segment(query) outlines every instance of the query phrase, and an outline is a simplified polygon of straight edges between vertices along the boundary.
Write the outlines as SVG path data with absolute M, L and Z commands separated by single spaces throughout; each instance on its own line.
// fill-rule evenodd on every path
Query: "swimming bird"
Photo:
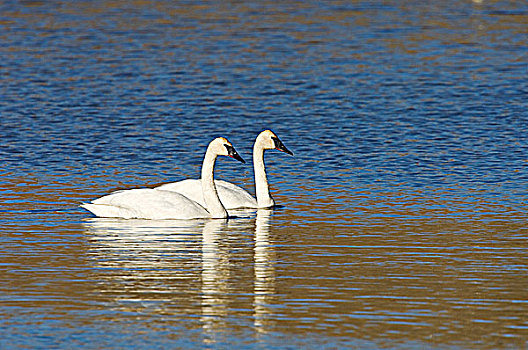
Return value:
M 256 200 L 244 189 L 231 183 L 221 180 L 215 180 L 216 186 L 220 200 L 226 209 L 247 208 L 263 208 L 275 206 L 275 202 L 270 193 L 264 162 L 264 152 L 268 149 L 275 149 L 293 155 L 293 154 L 271 130 L 264 130 L 256 138 L 253 150 L 253 160 L 255 180 Z M 207 208 L 202 192 L 201 186 L 202 182 L 198 179 L 187 179 L 182 181 L 160 185 L 157 189 L 180 193 Z
M 106 217 L 150 219 L 185 219 L 208 218 L 228 218 L 228 213 L 220 201 L 214 181 L 214 167 L 217 156 L 228 156 L 245 163 L 233 146 L 226 138 L 220 137 L 210 142 L 204 157 L 201 172 L 201 179 L 203 186 L 202 195 L 203 203 L 201 204 L 183 194 L 158 188 L 143 188 L 118 191 L 94 200 L 90 203 L 84 203 L 79 205 L 99 217 Z

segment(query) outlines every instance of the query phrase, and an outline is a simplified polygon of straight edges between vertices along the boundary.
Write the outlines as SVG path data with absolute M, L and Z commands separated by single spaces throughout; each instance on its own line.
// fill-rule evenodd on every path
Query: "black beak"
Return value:
M 274 142 L 275 148 L 276 149 L 283 152 L 284 152 L 288 154 L 293 155 L 293 152 L 292 152 L 288 149 L 286 147 L 279 138 L 271 136 Z
M 228 152 L 228 156 L 237 160 L 243 163 L 246 163 L 243 159 L 237 152 L 233 146 L 226 144 L 224 144 Z

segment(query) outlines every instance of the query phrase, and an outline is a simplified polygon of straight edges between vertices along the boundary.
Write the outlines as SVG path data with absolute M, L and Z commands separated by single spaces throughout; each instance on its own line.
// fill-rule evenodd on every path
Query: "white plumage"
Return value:
M 201 203 L 180 193 L 159 188 L 149 189 L 149 188 L 121 190 L 94 200 L 90 203 L 84 203 L 80 205 L 99 217 L 112 217 L 130 219 L 134 218 L 143 219 L 185 219 L 208 218 L 226 218 L 228 214 L 220 200 L 213 179 L 214 167 L 217 156 L 222 155 L 231 157 L 244 162 L 229 141 L 224 138 L 217 138 L 210 143 L 205 154 L 202 169 L 202 179 L 204 186 L 200 186 L 201 194 Z
M 240 187 L 226 181 L 220 180 L 215 180 L 215 185 L 221 202 L 226 209 L 245 208 L 257 208 L 258 206 L 256 199 L 251 196 L 247 191 Z M 196 202 L 205 207 L 205 203 L 202 192 L 201 179 L 187 179 L 178 182 L 170 183 L 157 187 L 156 189 L 179 193 L 189 198 L 191 198 Z

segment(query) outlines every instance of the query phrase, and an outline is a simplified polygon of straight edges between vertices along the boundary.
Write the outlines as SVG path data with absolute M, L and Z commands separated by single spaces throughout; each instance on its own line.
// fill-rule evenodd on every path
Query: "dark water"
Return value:
M 528 348 L 528 188 L 528 4 L 523 1 L 481 1 L 267 2 L 79 1 L 5 1 L 0 3 L 0 334 L 0 348 L 64 349 L 269 348 L 432 348 Z M 269 150 L 266 159 L 273 195 L 282 208 L 235 213 L 235 219 L 180 221 L 101 220 L 78 208 L 78 204 L 118 189 L 149 186 L 198 176 L 206 143 L 218 136 L 227 136 L 248 161 L 256 134 L 271 127 L 295 154 L 295 158 Z M 252 168 L 221 158 L 215 175 L 253 190 Z

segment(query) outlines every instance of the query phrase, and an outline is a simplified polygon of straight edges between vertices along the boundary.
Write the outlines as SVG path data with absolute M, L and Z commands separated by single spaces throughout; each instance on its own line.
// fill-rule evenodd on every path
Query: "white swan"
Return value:
M 226 218 L 228 215 L 219 198 L 213 179 L 214 167 L 217 156 L 221 155 L 228 156 L 245 163 L 227 139 L 221 137 L 213 140 L 209 145 L 204 157 L 201 173 L 203 185 L 203 194 L 204 204 L 200 204 L 182 194 L 157 188 L 152 189 L 148 188 L 134 189 L 118 191 L 95 200 L 90 203 L 84 203 L 80 206 L 100 217 L 108 217 L 150 219 L 184 219 L 207 218 Z
M 240 187 L 228 182 L 220 180 L 215 180 L 216 186 L 220 200 L 226 209 L 247 208 L 260 208 L 273 207 L 275 203 L 270 193 L 265 169 L 264 158 L 264 151 L 267 149 L 276 149 L 289 154 L 294 155 L 291 151 L 287 149 L 278 137 L 270 130 L 265 130 L 260 133 L 256 139 L 253 150 L 253 159 L 255 179 L 256 195 L 256 199 L 251 196 L 247 191 Z M 180 193 L 207 208 L 202 192 L 201 185 L 201 181 L 196 179 L 188 179 L 182 181 L 160 185 L 157 189 Z

